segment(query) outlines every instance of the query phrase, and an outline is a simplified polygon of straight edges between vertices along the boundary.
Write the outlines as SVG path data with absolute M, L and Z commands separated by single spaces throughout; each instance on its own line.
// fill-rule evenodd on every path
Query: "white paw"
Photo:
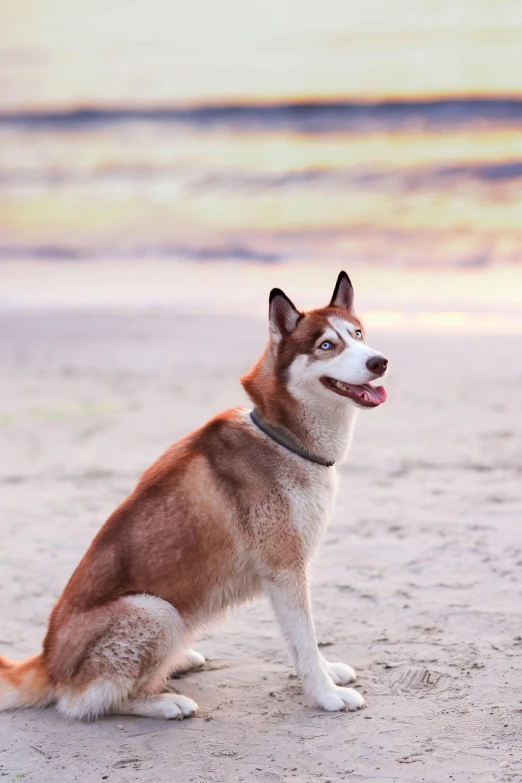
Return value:
M 365 700 L 358 692 L 350 688 L 344 688 L 336 686 L 335 690 L 327 692 L 316 697 L 317 704 L 326 711 L 352 711 L 357 710 L 365 706 Z
M 343 685 L 355 682 L 356 678 L 356 672 L 351 666 L 341 663 L 332 663 L 325 660 L 325 666 L 328 673 L 333 681 L 336 685 Z
M 204 656 L 200 653 L 195 650 L 191 649 L 184 649 L 183 654 L 184 658 L 188 667 L 193 668 L 198 668 L 204 665 L 206 660 Z
M 151 717 L 161 718 L 169 720 L 180 720 L 186 717 L 189 717 L 198 712 L 198 704 L 191 699 L 182 695 L 169 693 L 156 697 L 158 700 L 155 700 L 154 709 L 155 714 Z

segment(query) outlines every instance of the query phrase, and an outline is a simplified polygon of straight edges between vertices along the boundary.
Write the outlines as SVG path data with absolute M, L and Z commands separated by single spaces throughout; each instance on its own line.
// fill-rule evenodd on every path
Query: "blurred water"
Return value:
M 502 263 L 519 264 L 522 253 L 522 100 L 449 99 L 441 101 L 394 101 L 369 105 L 353 102 L 204 107 L 190 109 L 104 109 L 48 111 L 4 111 L 0 116 L 0 256 L 75 259 L 123 256 L 276 261 L 287 259 L 321 259 L 423 266 L 479 267 Z
M 281 0 L 193 0 L 188 4 L 179 0 L 4 0 L 0 12 L 0 257 L 72 260 L 122 258 L 230 259 L 267 262 L 292 259 L 424 268 L 478 268 L 520 263 L 522 246 L 522 8 L 518 0 L 411 1 Z

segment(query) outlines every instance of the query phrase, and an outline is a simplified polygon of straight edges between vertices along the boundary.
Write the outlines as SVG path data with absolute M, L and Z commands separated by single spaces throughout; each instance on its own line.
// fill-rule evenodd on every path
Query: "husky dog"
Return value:
M 240 381 L 256 408 L 230 408 L 172 446 L 143 475 L 132 493 L 107 520 L 78 566 L 52 612 L 41 654 L 17 664 L 0 657 L 0 709 L 55 703 L 63 716 L 90 719 L 108 713 L 175 719 L 192 715 L 199 709 L 192 699 L 165 690 L 169 675 L 203 665 L 204 657 L 188 647 L 200 628 L 229 608 L 264 591 L 270 600 L 309 700 L 326 711 L 357 710 L 365 704 L 359 692 L 345 686 L 356 679 L 352 666 L 327 661 L 319 651 L 310 606 L 307 569 L 330 516 L 336 488 L 335 463 L 346 456 L 358 408 L 375 408 L 386 400 L 385 390 L 370 383 L 386 374 L 388 360 L 365 344 L 363 326 L 353 311 L 353 289 L 346 272 L 341 272 L 328 307 L 300 313 L 280 289 L 271 290 L 269 309 L 269 341 L 261 357 Z

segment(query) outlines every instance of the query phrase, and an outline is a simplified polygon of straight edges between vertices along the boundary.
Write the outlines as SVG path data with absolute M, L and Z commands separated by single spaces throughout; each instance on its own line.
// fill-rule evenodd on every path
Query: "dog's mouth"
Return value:
M 331 378 L 331 377 L 324 376 L 319 379 L 323 385 L 332 391 L 342 396 L 350 398 L 362 407 L 373 408 L 378 406 L 385 402 L 387 397 L 386 392 L 383 386 L 373 386 L 367 383 L 359 385 L 349 383 Z

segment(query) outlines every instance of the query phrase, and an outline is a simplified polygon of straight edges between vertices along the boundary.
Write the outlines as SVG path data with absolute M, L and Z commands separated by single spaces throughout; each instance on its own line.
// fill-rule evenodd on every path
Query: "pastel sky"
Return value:
M 82 104 L 183 103 L 333 98 L 379 99 L 393 97 L 456 95 L 522 95 L 522 2 L 515 0 L 254 0 L 3 0 L 0 10 L 0 108 L 66 106 Z

